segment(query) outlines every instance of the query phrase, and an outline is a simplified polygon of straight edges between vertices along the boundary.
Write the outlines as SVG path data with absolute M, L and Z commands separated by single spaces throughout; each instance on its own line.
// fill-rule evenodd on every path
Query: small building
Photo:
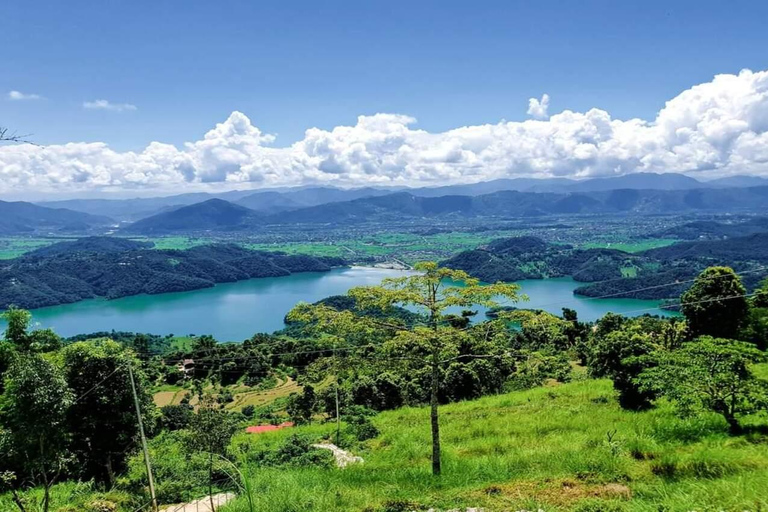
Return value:
M 177 362 L 177 367 L 178 371 L 184 373 L 185 378 L 189 377 L 194 371 L 195 365 L 194 359 L 184 359 Z
M 273 431 L 278 430 L 285 428 L 289 428 L 294 426 L 294 422 L 284 422 L 278 425 L 260 425 L 247 427 L 246 430 L 247 433 L 258 434 L 265 432 Z

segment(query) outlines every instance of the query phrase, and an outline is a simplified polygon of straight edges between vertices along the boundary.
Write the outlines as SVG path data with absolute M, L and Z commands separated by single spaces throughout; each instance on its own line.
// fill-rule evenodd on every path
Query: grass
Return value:
M 275 387 L 265 390 L 252 390 L 252 388 L 247 388 L 243 391 L 233 393 L 234 401 L 226 405 L 226 408 L 232 410 L 241 410 L 244 406 L 252 405 L 257 407 L 269 404 L 281 398 L 284 398 L 295 392 L 300 392 L 301 388 L 295 381 L 290 378 L 286 378 L 286 380 L 279 380 Z
M 267 405 L 279 399 L 287 397 L 292 393 L 301 391 L 301 387 L 292 378 L 288 377 L 283 380 L 279 379 L 275 386 L 268 389 L 261 389 L 245 386 L 232 386 L 228 389 L 233 393 L 234 400 L 226 405 L 227 409 L 240 411 L 244 406 L 252 405 L 257 407 Z M 192 394 L 189 389 L 176 385 L 162 385 L 154 389 L 153 399 L 156 406 L 161 407 L 169 405 L 179 405 L 184 397 Z M 199 402 L 197 396 L 193 396 L 189 403 L 194 406 Z M 210 385 L 207 389 L 213 391 Z
M 366 463 L 339 470 L 304 468 L 248 468 L 254 489 L 255 509 L 276 512 L 325 511 L 394 511 L 483 507 L 487 510 L 616 511 L 764 510 L 768 505 L 768 436 L 759 433 L 743 437 L 728 437 L 725 423 L 715 414 L 685 420 L 667 405 L 642 413 L 624 412 L 616 404 L 610 382 L 587 380 L 564 385 L 491 397 L 442 407 L 443 475 L 435 479 L 429 472 L 430 438 L 427 408 L 405 408 L 380 414 L 374 420 L 382 434 L 355 452 L 364 457 Z M 320 424 L 236 439 L 241 443 L 271 446 L 297 431 L 319 437 L 328 436 L 334 425 Z M 249 510 L 243 497 L 222 508 L 222 512 L 242 512 Z M 765 416 L 752 419 L 766 426 Z

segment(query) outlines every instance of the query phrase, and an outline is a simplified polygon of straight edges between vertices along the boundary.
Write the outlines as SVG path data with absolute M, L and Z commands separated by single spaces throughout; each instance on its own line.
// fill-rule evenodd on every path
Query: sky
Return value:
M 641 172 L 682 172 L 706 178 L 737 174 L 768 175 L 768 78 L 763 72 L 768 69 L 768 2 L 483 1 L 285 2 L 220 1 L 27 1 L 0 4 L 0 125 L 26 136 L 38 146 L 6 144 L 0 147 L 0 198 L 29 198 L 37 195 L 84 196 L 271 187 L 308 184 L 429 186 L 517 176 L 579 178 Z

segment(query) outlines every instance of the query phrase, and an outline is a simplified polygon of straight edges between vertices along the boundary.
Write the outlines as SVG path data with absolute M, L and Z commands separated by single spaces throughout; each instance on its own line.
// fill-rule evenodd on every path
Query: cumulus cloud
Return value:
M 137 106 L 126 103 L 113 103 L 103 99 L 99 99 L 92 101 L 87 101 L 83 103 L 83 108 L 94 110 L 106 110 L 118 112 L 129 111 L 133 111 L 137 110 Z
M 529 98 L 529 107 L 526 113 L 536 119 L 542 120 L 548 118 L 549 95 L 545 93 L 539 101 L 537 98 Z
M 717 75 L 709 82 L 691 87 L 667 102 L 654 119 L 613 119 L 609 113 L 596 107 L 585 112 L 564 111 L 547 116 L 548 96 L 530 102 L 529 113 L 538 119 L 462 127 L 438 133 L 417 129 L 416 120 L 406 115 L 383 113 L 358 117 L 356 123 L 327 130 L 310 127 L 301 140 L 287 147 L 274 147 L 275 137 L 260 130 L 243 114 L 236 111 L 198 140 L 179 147 L 154 141 L 140 152 L 117 152 L 102 142 L 44 146 L 20 145 L 0 147 L 0 193 L 98 191 L 131 190 L 175 191 L 196 188 L 215 189 L 322 184 L 349 186 L 376 185 L 431 185 L 479 181 L 507 177 L 577 177 L 613 176 L 637 172 L 682 172 L 705 178 L 738 174 L 768 176 L 768 71 L 756 72 L 745 70 L 736 75 Z
M 8 93 L 7 98 L 12 101 L 35 100 L 42 99 L 41 95 L 29 93 L 25 93 L 15 90 L 13 90 Z

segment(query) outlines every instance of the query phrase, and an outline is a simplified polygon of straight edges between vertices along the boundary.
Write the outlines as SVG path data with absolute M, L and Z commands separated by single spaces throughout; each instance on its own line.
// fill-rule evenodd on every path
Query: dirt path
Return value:
M 207 496 L 204 497 L 185 504 L 175 505 L 161 509 L 160 512 L 213 512 L 211 509 L 210 498 Z M 217 509 L 236 497 L 234 493 L 221 493 L 213 496 L 213 502 Z

